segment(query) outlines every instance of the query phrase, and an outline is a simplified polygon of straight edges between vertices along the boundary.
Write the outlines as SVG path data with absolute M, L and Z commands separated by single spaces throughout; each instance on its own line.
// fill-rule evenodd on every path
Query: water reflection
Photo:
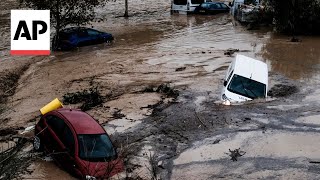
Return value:
M 313 75 L 319 71 L 320 55 L 320 37 L 300 37 L 302 42 L 297 43 L 293 43 L 288 41 L 289 37 L 272 34 L 271 36 L 262 49 L 263 58 L 267 59 L 270 63 L 273 71 L 279 72 L 290 78 L 295 79 L 310 79 Z

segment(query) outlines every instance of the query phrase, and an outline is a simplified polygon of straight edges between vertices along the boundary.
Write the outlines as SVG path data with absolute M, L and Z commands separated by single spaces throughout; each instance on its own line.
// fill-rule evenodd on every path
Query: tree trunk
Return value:
M 125 0 L 125 12 L 124 17 L 129 17 L 128 12 L 128 0 Z
M 54 17 L 55 17 L 56 21 L 55 31 L 56 30 L 53 40 L 52 38 L 52 48 L 54 51 L 58 49 L 58 44 L 60 39 L 59 35 L 60 29 L 61 31 L 60 12 L 60 0 L 57 0 L 56 5 L 56 11 L 54 12 L 52 12 Z

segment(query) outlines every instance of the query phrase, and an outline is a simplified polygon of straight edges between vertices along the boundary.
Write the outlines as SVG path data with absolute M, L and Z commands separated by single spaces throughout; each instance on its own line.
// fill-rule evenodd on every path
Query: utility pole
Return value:
M 124 17 L 129 17 L 128 12 L 128 0 L 125 0 L 125 12 Z

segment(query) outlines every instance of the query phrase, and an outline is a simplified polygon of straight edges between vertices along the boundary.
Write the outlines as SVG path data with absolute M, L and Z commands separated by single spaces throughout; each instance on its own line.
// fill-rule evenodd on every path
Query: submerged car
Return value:
M 225 13 L 230 11 L 230 9 L 226 4 L 219 2 L 206 2 L 201 4 L 195 9 L 194 13 L 199 14 L 212 14 Z
M 73 27 L 71 28 L 67 28 L 60 31 L 58 37 L 56 36 L 54 37 L 54 41 L 53 45 L 56 50 L 71 50 L 77 47 L 105 43 L 113 42 L 114 38 L 112 34 L 98 31 L 90 28 L 80 27 Z
M 56 163 L 71 174 L 82 179 L 106 179 L 118 173 L 122 172 L 124 168 L 122 160 L 118 156 L 116 151 L 108 135 L 102 126 L 88 114 L 79 110 L 62 108 L 50 112 L 44 115 L 36 125 L 35 128 L 34 149 L 37 151 L 43 151 L 52 157 Z
M 255 99 L 260 98 L 267 98 L 268 76 L 268 69 L 267 64 L 261 61 L 257 60 L 241 55 L 237 55 L 230 65 L 225 76 L 222 90 L 221 101 L 228 102 L 227 104 L 234 102 L 241 102 Z

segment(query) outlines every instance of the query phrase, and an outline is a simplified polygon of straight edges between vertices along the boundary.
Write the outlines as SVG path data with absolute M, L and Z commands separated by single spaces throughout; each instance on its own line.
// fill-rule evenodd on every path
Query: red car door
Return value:
M 61 166 L 72 173 L 73 173 L 74 165 L 74 144 L 75 144 L 74 140 L 74 136 L 71 129 L 70 128 L 65 122 L 63 119 L 55 115 L 49 115 L 46 117 L 46 121 L 48 124 L 48 130 L 47 143 L 49 148 L 49 152 L 55 161 Z

